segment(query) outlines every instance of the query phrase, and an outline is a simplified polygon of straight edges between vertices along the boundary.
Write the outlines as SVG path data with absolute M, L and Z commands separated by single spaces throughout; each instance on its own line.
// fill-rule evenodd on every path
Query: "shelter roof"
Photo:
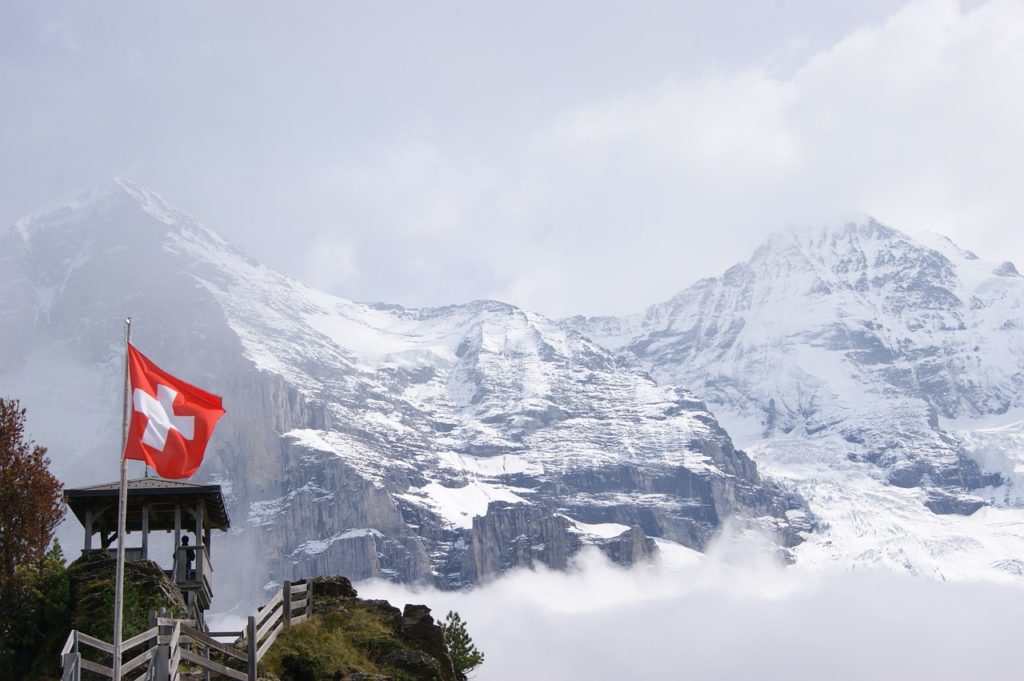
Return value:
M 148 504 L 150 511 L 149 529 L 153 531 L 174 529 L 174 508 L 180 506 L 190 509 L 201 503 L 204 507 L 204 528 L 216 529 L 225 531 L 231 526 L 220 485 L 205 484 L 151 477 L 127 481 L 127 510 L 126 527 L 128 531 L 139 531 L 142 527 L 142 506 Z M 91 486 L 65 490 L 64 495 L 65 500 L 80 522 L 85 525 L 86 512 L 91 509 L 96 527 L 116 527 L 119 482 L 112 482 Z M 187 528 L 193 525 L 187 517 L 182 519 L 182 526 Z

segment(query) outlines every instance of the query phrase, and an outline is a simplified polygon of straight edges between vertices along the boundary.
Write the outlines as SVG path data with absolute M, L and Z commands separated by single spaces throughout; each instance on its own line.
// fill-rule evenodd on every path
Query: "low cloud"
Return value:
M 609 563 L 596 549 L 581 552 L 569 571 L 519 570 L 467 593 L 418 590 L 377 580 L 357 585 L 363 597 L 389 599 L 393 604 L 426 603 L 440 620 L 450 608 L 459 612 L 486 661 L 474 677 L 480 681 L 509 681 L 521 679 L 600 680 L 698 678 L 797 681 L 888 679 L 931 681 L 1010 677 L 1019 664 L 1019 620 L 1024 604 L 1024 588 L 977 583 L 943 583 L 884 572 L 810 573 L 800 568 L 780 566 L 761 551 L 734 546 L 713 549 L 707 557 L 683 565 L 639 566 L 627 570 Z

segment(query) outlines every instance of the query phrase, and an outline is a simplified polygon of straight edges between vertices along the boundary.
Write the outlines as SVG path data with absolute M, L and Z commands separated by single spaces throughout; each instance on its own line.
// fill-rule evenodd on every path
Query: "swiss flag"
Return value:
M 132 412 L 130 427 L 124 454 L 125 458 L 145 461 L 163 478 L 188 478 L 201 466 L 206 447 L 218 420 L 224 413 L 221 398 L 191 385 L 165 372 L 130 344 L 128 345 Z

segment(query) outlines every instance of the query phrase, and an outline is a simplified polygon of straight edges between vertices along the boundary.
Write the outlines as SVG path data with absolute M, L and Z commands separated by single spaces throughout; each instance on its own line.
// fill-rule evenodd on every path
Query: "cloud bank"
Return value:
M 1024 600 L 1023 588 L 974 583 L 944 583 L 879 572 L 812 573 L 751 558 L 728 562 L 713 553 L 684 567 L 637 567 L 627 570 L 611 565 L 596 551 L 582 554 L 570 572 L 518 571 L 468 593 L 419 591 L 380 581 L 358 584 L 361 597 L 386 598 L 399 605 L 408 602 L 429 604 L 438 620 L 451 608 L 459 612 L 486 660 L 474 678 L 483 681 L 530 679 L 590 680 L 715 678 L 773 681 L 860 681 L 864 679 L 925 681 L 1012 677 L 1019 667 L 1017 631 Z

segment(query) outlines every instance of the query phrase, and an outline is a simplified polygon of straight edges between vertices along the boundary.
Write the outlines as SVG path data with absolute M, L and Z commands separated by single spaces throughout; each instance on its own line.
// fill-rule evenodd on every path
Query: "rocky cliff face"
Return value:
M 624 361 L 582 335 L 527 311 L 492 301 L 424 310 L 354 303 L 316 292 L 255 263 L 206 228 L 145 190 L 120 180 L 28 216 L 0 239 L 0 314 L 4 318 L 0 372 L 5 387 L 28 407 L 33 437 L 48 445 L 62 478 L 75 484 L 115 479 L 121 368 L 121 319 L 133 316 L 136 344 L 164 368 L 224 396 L 227 410 L 199 476 L 223 484 L 234 528 L 214 555 L 233 557 L 230 572 L 215 564 L 219 607 L 261 600 L 255 589 L 281 580 L 325 573 L 460 586 L 520 565 L 543 564 L 559 568 L 583 544 L 596 544 L 623 564 L 681 546 L 702 549 L 723 519 L 739 516 L 793 546 L 812 525 L 800 498 L 761 477 L 702 403 L 682 388 L 658 385 L 636 361 Z

